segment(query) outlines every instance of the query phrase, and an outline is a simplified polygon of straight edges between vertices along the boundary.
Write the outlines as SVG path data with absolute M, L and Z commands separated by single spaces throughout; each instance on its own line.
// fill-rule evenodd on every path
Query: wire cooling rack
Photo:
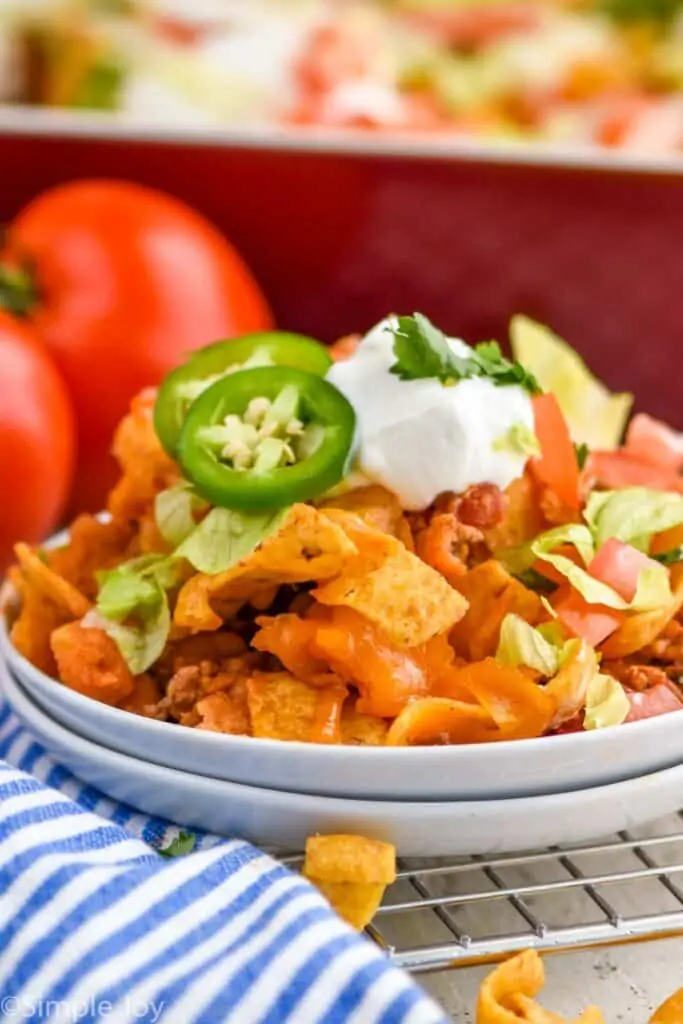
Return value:
M 619 834 L 602 842 L 489 858 L 400 861 L 397 882 L 387 890 L 384 902 L 368 932 L 398 965 L 417 973 L 461 967 L 498 959 L 522 949 L 557 951 L 621 943 L 683 934 L 683 812 L 648 827 Z

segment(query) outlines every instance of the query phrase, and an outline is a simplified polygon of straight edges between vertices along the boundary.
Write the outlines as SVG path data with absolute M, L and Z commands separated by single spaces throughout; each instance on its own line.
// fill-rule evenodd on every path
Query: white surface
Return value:
M 189 119 L 187 123 L 170 125 L 156 120 L 135 121 L 113 114 L 27 107 L 18 104 L 0 107 L 0 135 L 19 135 L 40 138 L 86 139 L 94 141 L 123 141 L 143 144 L 202 145 L 229 150 L 253 150 L 377 158 L 395 157 L 430 162 L 436 160 L 457 164 L 482 163 L 492 165 L 588 170 L 611 175 L 649 174 L 679 177 L 683 169 L 683 160 L 673 152 L 648 154 L 589 145 L 569 145 L 501 140 L 486 140 L 433 132 L 370 132 L 366 130 L 295 127 L 273 125 L 239 126 L 198 124 Z
M 459 854 L 487 854 L 582 841 L 635 826 L 673 811 L 683 803 L 683 766 L 611 786 L 553 796 L 491 801 L 412 803 L 332 799 L 243 786 L 160 767 L 109 750 L 76 736 L 52 720 L 24 693 L 8 671 L 3 672 L 2 689 L 16 713 L 47 750 L 75 774 L 117 800 L 127 802 L 149 814 L 167 817 L 181 825 L 192 826 L 227 835 L 239 835 L 261 845 L 300 850 L 311 833 L 355 832 L 394 843 L 400 856 L 441 856 Z
M 472 746 L 396 748 L 349 747 L 285 742 L 226 735 L 151 720 L 96 702 L 59 684 L 30 665 L 8 642 L 4 622 L 0 615 L 0 652 L 4 650 L 11 669 L 38 704 L 69 729 L 94 742 L 154 763 L 218 779 L 293 792 L 362 799 L 403 800 L 475 800 L 541 795 L 612 783 L 680 764 L 683 747 L 683 714 L 677 713 L 604 730 L 531 740 Z

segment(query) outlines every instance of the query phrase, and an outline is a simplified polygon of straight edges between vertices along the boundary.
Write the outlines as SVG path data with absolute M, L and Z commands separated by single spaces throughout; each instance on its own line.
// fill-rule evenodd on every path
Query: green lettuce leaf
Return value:
M 617 610 L 645 611 L 662 607 L 672 598 L 668 574 L 665 566 L 647 566 L 641 571 L 635 596 L 631 602 L 626 601 L 610 587 L 592 576 L 565 556 L 546 553 L 537 555 L 549 563 L 568 580 L 571 585 L 589 604 L 599 604 Z
M 222 508 L 213 508 L 176 550 L 175 556 L 185 558 L 197 571 L 212 575 L 225 571 L 247 556 L 267 537 L 274 533 L 281 526 L 289 512 L 289 508 L 271 512 L 244 512 Z
M 193 514 L 209 506 L 194 491 L 191 485 L 185 481 L 157 494 L 155 501 L 155 521 L 160 534 L 167 542 L 174 547 L 178 546 L 187 538 L 197 525 Z
M 164 651 L 170 631 L 171 623 L 171 616 L 166 593 L 159 587 L 157 611 L 153 614 L 149 614 L 137 624 L 131 625 L 103 618 L 101 626 L 116 644 L 132 673 L 138 675 L 144 672 L 156 662 Z
M 549 604 L 546 599 L 541 598 L 541 602 L 545 602 L 546 609 L 549 613 L 552 621 L 543 623 L 536 627 L 537 632 L 541 634 L 545 640 L 553 646 L 559 651 L 565 646 L 565 638 L 564 631 L 557 618 L 555 611 Z
M 539 672 L 546 677 L 551 677 L 557 672 L 559 665 L 559 650 L 538 630 L 514 613 L 509 613 L 504 618 L 501 627 L 496 659 L 499 663 L 513 667 L 524 665 Z
M 497 452 L 506 452 L 533 457 L 540 456 L 541 452 L 540 444 L 533 430 L 524 423 L 520 422 L 512 425 L 507 433 L 493 441 L 492 449 Z
M 152 554 L 124 563 L 113 570 L 98 574 L 99 591 L 96 604 L 97 624 L 113 639 L 132 673 L 137 675 L 147 670 L 162 654 L 170 631 L 171 621 L 167 592 L 180 581 L 181 565 L 174 557 Z
M 535 558 L 542 558 L 546 554 L 563 545 L 570 545 L 575 548 L 586 566 L 595 555 L 595 548 L 592 535 L 587 526 L 575 523 L 571 523 L 557 527 L 545 532 L 537 537 L 530 546 L 531 551 Z
M 600 547 L 607 539 L 616 538 L 647 552 L 652 535 L 683 524 L 683 495 L 652 490 L 642 487 L 632 487 L 613 491 L 594 492 L 590 495 L 583 515 L 595 539 L 596 546 Z
M 639 611 L 655 610 L 668 604 L 672 598 L 672 594 L 669 574 L 666 566 L 653 564 L 644 567 L 639 574 L 636 593 L 629 607 L 632 611 Z
M 105 618 L 117 621 L 122 621 L 135 611 L 141 615 L 152 614 L 157 610 L 159 586 L 154 578 L 146 578 L 136 573 L 117 572 L 108 575 L 100 590 L 97 601 L 97 606 L 100 612 Z
M 570 544 L 576 548 L 585 565 L 591 560 L 595 552 L 592 535 L 586 526 L 579 524 L 567 524 L 542 533 L 531 543 L 497 552 L 497 556 L 509 572 L 532 589 L 537 589 L 540 582 L 534 575 L 528 575 L 533 563 L 540 557 L 538 552 L 551 551 L 563 545 Z
M 595 551 L 590 530 L 581 524 L 569 524 L 541 534 L 529 547 L 534 557 L 551 565 L 591 604 L 599 604 L 618 610 L 644 611 L 662 607 L 672 598 L 668 572 L 665 566 L 652 564 L 644 567 L 640 573 L 635 596 L 631 602 L 627 602 L 608 585 L 595 578 L 565 555 L 554 553 L 553 549 L 563 544 L 572 544 L 577 550 L 586 566 L 591 560 Z
M 598 729 L 622 724 L 629 714 L 630 706 L 627 696 L 621 684 L 613 676 L 597 673 L 589 684 L 586 699 L 584 721 L 584 728 L 588 730 Z
M 173 557 L 157 554 L 150 554 L 133 559 L 120 565 L 113 570 L 97 573 L 98 586 L 97 609 L 105 618 L 122 621 L 133 614 L 142 615 L 155 613 L 158 605 L 158 589 L 169 590 L 179 581 L 180 569 L 179 563 Z

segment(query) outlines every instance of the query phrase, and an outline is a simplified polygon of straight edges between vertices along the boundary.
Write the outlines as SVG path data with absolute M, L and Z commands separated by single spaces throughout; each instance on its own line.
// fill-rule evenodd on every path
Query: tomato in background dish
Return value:
M 19 540 L 38 542 L 51 532 L 58 522 L 69 492 L 74 464 L 74 421 L 67 391 L 52 360 L 36 340 L 31 328 L 0 312 L 0 504 L 0 576 L 11 560 L 12 545 Z
M 209 221 L 173 197 L 135 184 L 121 181 L 89 180 L 63 184 L 40 195 L 21 212 L 10 227 L 3 265 L 11 270 L 0 281 L 0 303 L 24 317 L 53 356 L 71 393 L 77 420 L 78 470 L 73 506 L 92 511 L 103 505 L 105 493 L 116 477 L 114 464 L 108 453 L 112 434 L 133 395 L 146 386 L 156 384 L 191 351 L 213 341 L 272 327 L 272 316 L 263 294 L 240 256 Z
M 483 5 L 474 3 L 464 5 L 444 4 L 421 8 L 417 6 L 406 11 L 404 16 L 408 22 L 431 33 L 438 39 L 457 47 L 478 47 L 493 43 L 507 36 L 530 31 L 537 27 L 542 17 L 542 7 L 531 0 L 504 0 Z

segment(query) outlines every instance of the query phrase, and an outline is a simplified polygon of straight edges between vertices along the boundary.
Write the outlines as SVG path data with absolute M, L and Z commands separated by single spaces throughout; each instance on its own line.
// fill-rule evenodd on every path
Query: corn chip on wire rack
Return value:
M 387 890 L 385 901 L 367 932 L 397 965 L 417 974 L 495 961 L 529 947 L 548 953 L 683 935 L 683 811 L 638 834 L 627 832 L 598 843 L 488 858 L 458 858 L 451 861 L 400 861 L 397 882 Z M 301 863 L 301 857 L 283 858 L 293 868 Z

